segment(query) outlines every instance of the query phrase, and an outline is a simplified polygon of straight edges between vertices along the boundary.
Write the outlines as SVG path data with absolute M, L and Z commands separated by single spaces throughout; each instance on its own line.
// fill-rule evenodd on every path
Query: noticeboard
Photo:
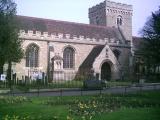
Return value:
M 0 80 L 5 81 L 6 79 L 6 75 L 5 74 L 1 74 L 0 79 Z

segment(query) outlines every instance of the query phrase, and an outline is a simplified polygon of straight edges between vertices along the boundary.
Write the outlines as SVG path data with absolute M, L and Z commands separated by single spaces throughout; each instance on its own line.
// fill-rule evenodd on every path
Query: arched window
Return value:
M 114 54 L 118 61 L 120 55 L 120 51 L 116 49 L 114 50 L 113 51 Z
M 39 55 L 38 56 L 39 51 L 39 47 L 35 44 L 31 44 L 27 47 L 26 54 L 26 67 L 38 67 L 38 63 Z
M 63 56 L 63 68 L 74 68 L 75 60 L 75 52 L 73 48 L 69 47 L 68 47 L 64 49 Z
M 122 25 L 122 16 L 119 15 L 117 18 L 117 25 Z

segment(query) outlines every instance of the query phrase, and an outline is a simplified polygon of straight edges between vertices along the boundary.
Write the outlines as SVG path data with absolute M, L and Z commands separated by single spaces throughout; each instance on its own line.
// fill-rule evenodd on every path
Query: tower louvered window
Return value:
M 117 25 L 120 25 L 121 27 L 122 23 L 122 16 L 119 15 L 117 18 Z

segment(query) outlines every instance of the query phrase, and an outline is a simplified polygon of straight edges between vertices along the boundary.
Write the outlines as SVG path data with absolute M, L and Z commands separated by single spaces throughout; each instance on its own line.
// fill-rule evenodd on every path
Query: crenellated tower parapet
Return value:
M 102 2 L 96 5 L 91 8 L 89 8 L 89 12 L 93 12 L 106 7 L 105 1 L 103 2 Z
M 105 1 L 97 5 L 92 7 L 93 8 L 89 8 L 89 16 L 90 24 L 104 26 L 110 27 L 114 27 L 118 28 L 123 35 L 125 40 L 130 41 L 132 40 L 132 19 L 133 9 L 132 5 L 125 4 L 113 2 L 108 0 L 105 0 Z
M 106 15 L 106 2 L 105 1 L 101 3 L 96 5 L 96 6 L 91 7 L 93 8 L 89 8 L 89 16 L 90 24 L 104 26 L 106 26 L 106 17 L 105 19 Z
M 107 0 L 106 1 L 106 7 L 111 8 L 111 10 L 117 10 L 117 12 L 122 12 L 118 10 L 123 10 L 122 13 L 123 11 L 125 15 L 126 14 L 125 11 L 128 12 L 132 13 L 132 8 L 133 10 L 132 5 L 125 4 L 111 1 Z

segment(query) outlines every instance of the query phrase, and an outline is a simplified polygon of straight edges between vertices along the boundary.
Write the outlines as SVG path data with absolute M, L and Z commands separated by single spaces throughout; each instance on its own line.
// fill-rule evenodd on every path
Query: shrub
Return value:
M 31 100 L 26 97 L 20 96 L 15 97 L 11 96 L 0 96 L 0 104 L 18 104 L 24 102 L 28 102 Z
M 106 87 L 106 83 L 104 81 L 96 80 L 85 80 L 83 84 L 84 89 L 103 89 L 103 87 Z

